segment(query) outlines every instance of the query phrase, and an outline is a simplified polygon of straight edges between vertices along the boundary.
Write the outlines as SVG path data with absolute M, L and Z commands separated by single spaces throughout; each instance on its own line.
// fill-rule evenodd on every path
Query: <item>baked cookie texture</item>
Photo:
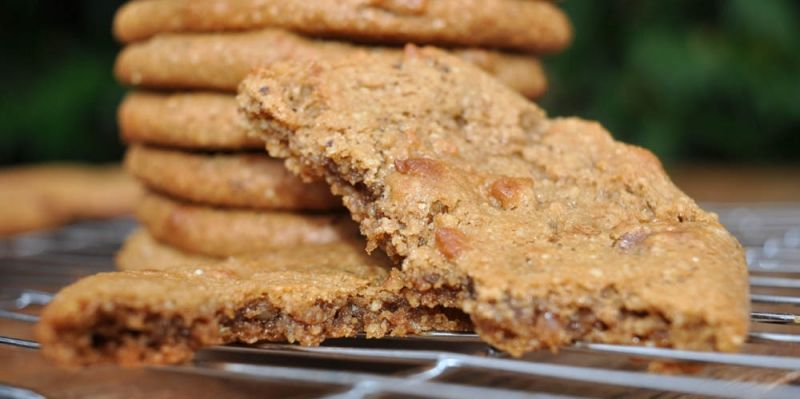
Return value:
M 180 201 L 149 191 L 138 205 L 136 212 L 137 219 L 149 232 L 158 241 L 188 252 L 213 257 L 225 257 L 264 251 L 287 246 L 330 243 L 357 236 L 357 228 L 347 216 L 342 214 L 306 214 L 293 212 L 244 210 L 217 208 Z
M 226 261 L 174 264 L 160 270 L 144 270 L 103 273 L 85 278 L 62 290 L 44 310 L 35 332 L 45 355 L 65 365 L 83 365 L 110 363 L 126 365 L 178 363 L 189 360 L 196 349 L 231 342 L 252 343 L 263 340 L 297 342 L 304 345 L 316 345 L 328 338 L 349 337 L 362 333 L 371 338 L 414 334 L 430 330 L 463 330 L 469 328 L 469 321 L 459 310 L 434 307 L 414 306 L 396 292 L 382 287 L 391 273 L 391 262 L 378 254 L 369 257 L 363 250 L 363 242 L 338 242 L 333 244 L 286 247 L 248 259 L 230 259 Z
M 306 179 L 324 178 L 342 198 L 369 242 L 368 250 L 380 247 L 401 264 L 408 286 L 417 292 L 451 291 L 457 305 L 469 314 L 482 339 L 514 355 L 539 348 L 563 346 L 577 340 L 706 350 L 735 351 L 743 344 L 748 330 L 749 310 L 747 270 L 741 246 L 719 223 L 715 215 L 705 212 L 671 183 L 656 157 L 644 149 L 617 142 L 597 123 L 573 118 L 549 119 L 542 110 L 467 63 L 436 50 L 409 48 L 404 62 L 390 64 L 371 59 L 356 59 L 334 64 L 282 63 L 261 70 L 246 79 L 240 88 L 240 107 L 255 127 L 260 127 L 273 156 L 286 158 L 288 168 Z
M 47 164 L 43 165 L 18 167 L 0 171 L 0 236 L 53 227 L 82 219 L 99 219 L 132 213 L 136 202 L 141 196 L 141 187 L 117 165 L 93 166 L 74 164 Z
M 220 90 L 235 91 L 238 84 L 252 69 L 279 61 L 292 60 L 305 60 L 332 61 L 349 58 L 362 53 L 376 53 L 389 58 L 402 59 L 402 49 L 396 48 L 357 46 L 341 42 L 308 39 L 290 32 L 278 29 L 264 29 L 255 31 L 218 33 L 166 34 L 157 36 L 143 42 L 133 43 L 124 48 L 119 55 L 115 67 L 115 73 L 119 81 L 134 86 L 159 88 Z M 542 66 L 535 57 L 502 53 L 479 49 L 451 51 L 456 55 L 477 65 L 521 93 L 529 97 L 536 97 L 544 93 L 547 83 Z
M 118 110 L 118 122 L 121 137 L 127 144 L 143 143 L 174 148 L 201 150 L 234 150 L 263 149 L 264 141 L 252 136 L 237 112 L 235 98 L 229 94 L 206 92 L 180 92 L 167 94 L 156 92 L 132 92 L 125 97 Z
M 286 170 L 281 161 L 271 158 L 262 153 L 226 153 L 211 155 L 136 145 L 128 147 L 125 162 L 126 169 L 150 188 L 168 194 L 172 197 L 197 203 L 223 207 L 236 207 L 244 209 L 285 210 L 336 210 L 342 207 L 341 200 L 332 195 L 328 186 L 320 182 L 307 184 Z
M 114 33 L 119 40 L 126 42 L 138 41 L 165 32 L 201 32 L 250 30 L 267 27 L 275 27 L 318 36 L 357 39 L 374 42 L 404 44 L 408 42 L 441 45 L 495 47 L 542 53 L 555 52 L 567 46 L 571 38 L 571 27 L 565 14 L 555 5 L 546 1 L 497 0 L 431 0 L 413 1 L 381 0 L 270 0 L 141 0 L 129 2 L 119 9 L 114 20 Z
M 144 228 L 139 228 L 126 239 L 115 258 L 116 268 L 122 271 L 145 270 L 166 270 L 175 265 L 195 265 L 217 263 L 228 257 L 213 257 L 186 252 L 158 242 Z

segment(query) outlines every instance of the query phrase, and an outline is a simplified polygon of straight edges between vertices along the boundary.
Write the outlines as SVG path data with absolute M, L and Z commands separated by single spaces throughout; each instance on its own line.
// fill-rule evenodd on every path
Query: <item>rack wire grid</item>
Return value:
M 649 347 L 577 343 L 558 352 L 540 351 L 514 360 L 482 343 L 474 334 L 441 332 L 415 337 L 369 340 L 361 338 L 329 340 L 321 347 L 306 347 L 277 343 L 220 346 L 200 351 L 189 365 L 127 369 L 109 366 L 73 371 L 56 368 L 40 356 L 31 332 L 37 313 L 59 288 L 83 276 L 113 269 L 113 255 L 123 240 L 135 227 L 133 219 L 80 223 L 50 232 L 30 234 L 0 240 L 0 351 L 0 397 L 22 398 L 99 396 L 108 398 L 163 397 L 324 397 L 331 398 L 408 397 L 465 398 L 502 397 L 516 398 L 611 397 L 735 397 L 800 398 L 800 316 L 796 312 L 800 302 L 800 204 L 706 204 L 745 246 L 751 275 L 753 313 L 750 337 L 740 354 L 698 352 Z M 670 372 L 647 370 L 654 364 L 671 365 Z

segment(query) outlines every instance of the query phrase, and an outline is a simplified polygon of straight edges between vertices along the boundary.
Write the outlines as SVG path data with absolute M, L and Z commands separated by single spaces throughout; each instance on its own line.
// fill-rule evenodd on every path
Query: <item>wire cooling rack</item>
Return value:
M 800 282 L 800 205 L 707 204 L 746 247 L 751 273 L 752 301 L 752 331 L 742 353 L 730 354 L 685 351 L 646 347 L 579 343 L 555 353 L 540 350 L 521 359 L 511 359 L 484 344 L 474 334 L 434 333 L 419 337 L 370 340 L 362 338 L 331 340 L 316 349 L 272 342 L 252 346 L 232 345 L 201 350 L 190 365 L 128 369 L 101 367 L 78 371 L 56 369 L 40 356 L 31 332 L 39 310 L 59 288 L 87 274 L 113 269 L 113 254 L 136 223 L 128 219 L 78 224 L 50 232 L 25 235 L 0 241 L 0 397 L 24 398 L 101 396 L 106 397 L 298 397 L 354 398 L 379 397 L 493 398 L 634 397 L 670 398 L 703 396 L 728 397 L 800 398 Z M 648 371 L 654 364 L 661 366 L 658 373 Z

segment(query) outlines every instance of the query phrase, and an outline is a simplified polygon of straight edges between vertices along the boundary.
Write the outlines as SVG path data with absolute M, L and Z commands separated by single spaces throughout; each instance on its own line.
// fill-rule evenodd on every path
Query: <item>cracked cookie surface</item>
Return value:
M 468 319 L 456 309 L 412 305 L 398 290 L 385 287 L 385 282 L 392 272 L 388 259 L 377 254 L 370 256 L 363 251 L 363 241 L 280 248 L 251 258 L 233 258 L 220 262 L 196 262 L 156 265 L 152 268 L 99 274 L 85 278 L 61 290 L 45 309 L 36 328 L 37 338 L 45 355 L 63 364 L 72 366 L 111 363 L 127 365 L 180 363 L 186 361 L 200 348 L 232 342 L 252 343 L 263 340 L 296 342 L 305 345 L 317 345 L 327 338 L 350 337 L 363 333 L 371 339 L 389 335 L 399 336 L 433 330 L 453 331 L 469 329 Z
M 380 247 L 401 264 L 409 285 L 419 292 L 445 287 L 458 291 L 456 302 L 470 315 L 482 339 L 515 355 L 538 348 L 563 346 L 577 340 L 709 350 L 735 351 L 746 339 L 749 315 L 747 270 L 742 248 L 713 215 L 705 212 L 672 184 L 655 156 L 646 150 L 617 142 L 598 123 L 572 118 L 549 119 L 542 110 L 475 68 L 438 50 L 409 48 L 403 63 L 387 64 L 367 58 L 332 64 L 284 63 L 265 68 L 247 78 L 240 88 L 240 109 L 262 133 L 273 156 L 286 158 L 288 168 L 306 179 L 324 178 L 343 199 L 372 249 Z

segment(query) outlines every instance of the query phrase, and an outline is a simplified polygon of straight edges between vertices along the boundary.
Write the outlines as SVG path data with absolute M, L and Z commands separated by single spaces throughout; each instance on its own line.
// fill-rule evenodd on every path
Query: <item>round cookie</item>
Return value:
M 231 153 L 211 155 L 156 148 L 133 144 L 128 150 L 125 161 L 127 170 L 149 187 L 177 198 L 193 202 L 217 206 L 272 210 L 329 210 L 342 208 L 341 200 L 332 195 L 328 186 L 321 182 L 307 184 L 289 172 L 280 160 L 269 158 L 265 153 Z
M 115 74 L 121 82 L 134 86 L 179 89 L 210 89 L 235 91 L 240 81 L 255 68 L 286 60 L 300 60 L 333 61 L 365 54 L 381 53 L 402 60 L 403 49 L 397 48 L 357 46 L 340 42 L 309 39 L 280 29 L 264 29 L 256 31 L 243 32 L 164 34 L 143 42 L 130 44 L 122 50 L 116 61 Z M 529 97 L 537 97 L 545 91 L 547 82 L 540 62 L 535 57 L 475 49 L 451 51 L 456 55 L 475 64 L 516 90 Z
M 164 146 L 192 149 L 219 150 L 264 149 L 264 144 L 262 140 L 249 135 L 249 129 L 244 126 L 237 111 L 237 106 L 234 95 L 228 94 L 195 92 L 167 94 L 140 92 L 128 94 L 118 109 L 118 122 L 122 139 L 128 143 L 145 143 Z
M 242 31 L 266 27 L 277 27 L 317 36 L 346 38 L 374 42 L 404 44 L 408 42 L 433 45 L 495 47 L 542 53 L 553 52 L 563 49 L 571 40 L 571 27 L 565 14 L 555 5 L 548 1 L 496 0 L 423 0 L 417 1 L 377 0 L 140 0 L 129 2 L 119 9 L 114 20 L 114 32 L 119 41 L 130 42 L 144 39 L 159 33 L 178 32 Z
M 213 257 L 224 257 L 264 251 L 274 248 L 293 245 L 329 243 L 358 235 L 358 230 L 347 214 L 304 214 L 275 211 L 274 212 L 222 209 L 181 202 L 153 193 L 148 193 L 137 207 L 137 218 L 154 238 L 159 241 L 185 251 Z
M 47 228 L 83 219 L 94 219 L 111 217 L 131 213 L 141 194 L 139 184 L 116 165 L 110 166 L 92 166 L 73 164 L 47 164 L 43 165 L 20 167 L 0 171 L 0 236 Z
M 123 244 L 115 259 L 116 265 L 119 270 L 163 270 L 175 265 L 182 265 L 193 264 L 202 265 L 218 262 L 223 259 L 185 252 L 157 241 L 144 229 L 140 228 L 130 235 Z
M 69 217 L 51 207 L 50 202 L 47 198 L 38 192 L 26 188 L 4 187 L 0 189 L 0 201 L 3 205 L 0 209 L 0 237 L 41 229 L 53 227 L 67 222 Z

